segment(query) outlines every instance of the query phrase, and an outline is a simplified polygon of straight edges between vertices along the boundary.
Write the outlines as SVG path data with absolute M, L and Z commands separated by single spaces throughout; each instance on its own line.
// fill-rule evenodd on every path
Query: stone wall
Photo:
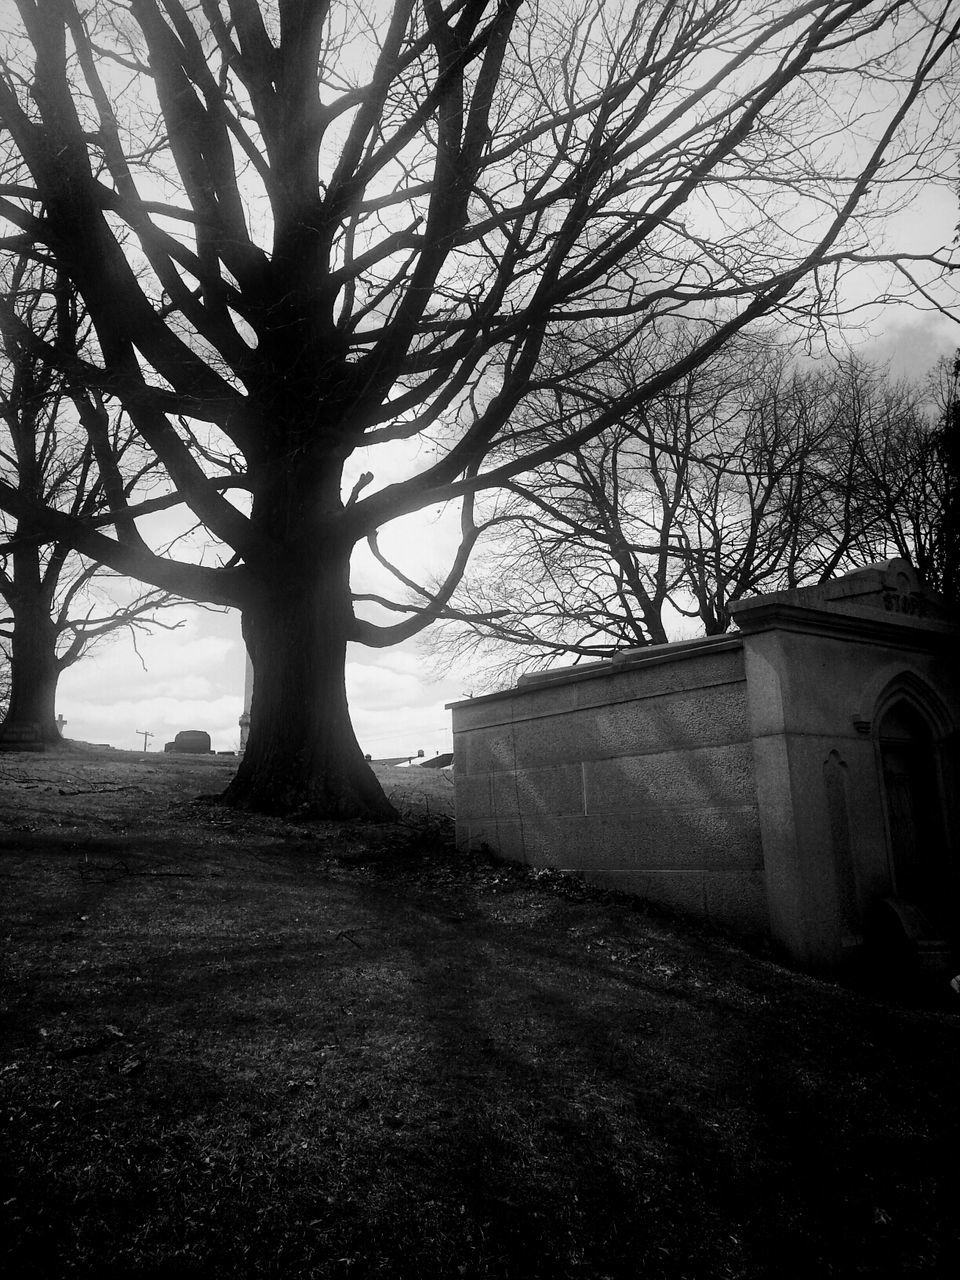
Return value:
M 723 637 L 623 653 L 611 662 L 523 679 L 517 689 L 454 705 L 453 718 L 458 839 L 462 848 L 490 847 L 501 856 L 539 866 L 552 866 L 748 932 L 767 930 L 767 912 L 741 639 Z

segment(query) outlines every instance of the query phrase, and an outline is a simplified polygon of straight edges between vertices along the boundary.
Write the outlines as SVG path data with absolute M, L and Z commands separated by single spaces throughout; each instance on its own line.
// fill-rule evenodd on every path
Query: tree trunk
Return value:
M 60 669 L 56 652 L 57 633 L 45 601 L 40 597 L 19 599 L 12 607 L 14 622 L 10 651 L 11 690 L 7 713 L 0 728 L 0 743 L 8 748 L 54 744 L 62 740 L 56 721 L 56 695 Z
M 263 585 L 258 598 L 243 610 L 243 632 L 254 673 L 249 735 L 238 771 L 223 797 L 225 802 L 241 809 L 328 819 L 362 818 L 389 822 L 397 817 L 358 745 L 349 714 L 345 686 L 346 647 L 352 619 L 348 557 L 327 556 L 298 571 L 278 567 L 271 582 Z

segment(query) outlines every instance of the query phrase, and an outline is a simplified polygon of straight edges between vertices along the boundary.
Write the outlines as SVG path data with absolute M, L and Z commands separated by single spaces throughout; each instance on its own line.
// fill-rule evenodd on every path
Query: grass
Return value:
M 39 1277 L 503 1277 L 511 1280 L 622 1277 L 948 1277 L 958 1273 L 957 1166 L 959 1016 L 949 1008 L 903 1007 L 793 973 L 720 937 L 562 878 L 456 856 L 450 843 L 449 782 L 434 776 L 398 828 L 282 824 L 192 803 L 195 793 L 217 789 L 227 764 L 112 756 L 0 757 L 0 933 L 4 940 L 4 1046 L 0 1076 L 5 1153 L 0 1249 L 5 1275 Z M 400 798 L 425 779 L 392 770 Z

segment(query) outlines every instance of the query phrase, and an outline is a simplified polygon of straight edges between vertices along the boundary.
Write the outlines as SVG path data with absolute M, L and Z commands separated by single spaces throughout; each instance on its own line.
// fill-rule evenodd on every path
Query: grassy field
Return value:
M 0 757 L 0 878 L 4 1038 L 0 1077 L 4 1150 L 0 1263 L 6 1277 L 499 1278 L 503 1279 L 941 1277 L 960 1275 L 957 1159 L 960 1110 L 960 1009 L 895 1005 L 791 972 L 722 938 L 548 873 L 525 872 L 455 855 L 451 841 L 449 778 L 429 771 L 384 771 L 407 820 L 395 827 L 283 824 L 193 802 L 225 784 L 231 765 L 221 760 L 70 753 Z

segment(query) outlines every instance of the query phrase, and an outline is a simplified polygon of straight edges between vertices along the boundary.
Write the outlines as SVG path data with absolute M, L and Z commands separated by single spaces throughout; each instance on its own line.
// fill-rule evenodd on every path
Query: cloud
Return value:
M 940 357 L 953 355 L 960 344 L 960 325 L 940 315 L 914 314 L 889 323 L 883 336 L 873 340 L 862 347 L 861 352 L 866 358 L 889 364 L 893 376 L 920 380 L 929 373 Z
M 378 664 L 352 660 L 347 667 L 347 690 L 355 731 L 363 750 L 375 756 L 414 754 L 421 748 L 428 755 L 451 749 L 452 737 L 450 714 L 444 708 L 444 701 L 456 699 L 459 690 L 425 684 L 423 658 L 416 653 L 398 649 L 380 652 Z

